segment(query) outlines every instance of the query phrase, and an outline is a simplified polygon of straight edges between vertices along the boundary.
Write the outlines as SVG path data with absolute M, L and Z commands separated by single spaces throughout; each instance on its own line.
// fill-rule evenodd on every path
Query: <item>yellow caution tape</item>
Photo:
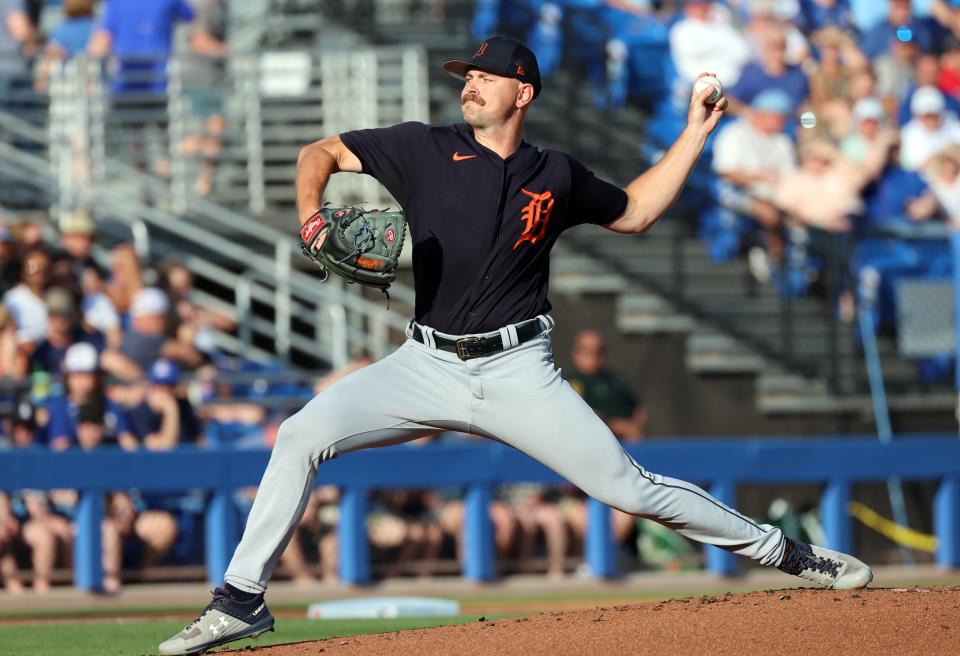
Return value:
M 852 500 L 848 505 L 848 512 L 854 517 L 870 528 L 878 532 L 894 542 L 918 550 L 928 552 L 934 552 L 937 547 L 937 537 L 929 535 L 901 525 L 882 516 L 862 503 Z

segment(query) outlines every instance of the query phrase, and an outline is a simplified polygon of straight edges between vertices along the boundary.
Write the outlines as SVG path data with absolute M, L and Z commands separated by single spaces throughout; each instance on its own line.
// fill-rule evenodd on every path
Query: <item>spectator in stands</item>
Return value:
M 925 168 L 924 176 L 943 210 L 949 225 L 955 230 L 960 229 L 960 145 L 953 144 L 931 159 Z
M 3 295 L 3 303 L 11 312 L 17 327 L 19 344 L 27 358 L 32 353 L 37 344 L 46 337 L 48 329 L 48 318 L 43 296 L 50 266 L 50 259 L 44 250 L 34 249 L 26 253 L 22 264 L 20 283 Z
M 915 17 L 909 0 L 889 0 L 887 15 L 885 19 L 865 31 L 861 38 L 860 48 L 871 61 L 888 53 L 895 43 L 915 42 L 921 52 L 930 52 L 936 50 L 938 45 L 935 31 L 929 21 Z
M 23 540 L 30 550 L 33 570 L 33 579 L 32 588 L 34 592 L 44 593 L 50 590 L 53 571 L 57 562 L 69 562 L 73 536 L 73 527 L 69 519 L 56 512 L 53 507 L 53 500 L 58 498 L 74 504 L 77 496 L 69 490 L 51 491 L 49 496 L 40 491 L 28 490 L 22 492 L 21 496 L 27 515 L 22 531 Z
M 850 125 L 850 110 L 852 103 L 852 82 L 868 65 L 867 61 L 859 51 L 851 38 L 837 27 L 826 27 L 813 35 L 813 42 L 818 47 L 819 55 L 816 69 L 810 76 L 810 102 L 819 125 L 823 125 L 828 133 L 837 137 L 843 136 L 848 130 Z
M 124 399 L 129 407 L 127 416 L 131 429 L 145 448 L 156 451 L 172 449 L 182 444 L 196 444 L 201 438 L 200 424 L 194 409 L 180 387 L 180 368 L 174 361 L 162 358 L 154 362 L 150 369 L 147 385 L 139 384 L 129 387 Z
M 18 88 L 22 86 L 28 75 L 30 61 L 36 50 L 39 41 L 36 26 L 27 13 L 25 0 L 0 0 L 0 109 L 11 110 L 16 108 L 16 101 L 14 97 Z
M 913 84 L 919 57 L 921 53 L 914 40 L 896 40 L 888 51 L 873 60 L 873 67 L 876 74 L 878 92 L 883 97 L 889 113 L 894 113 L 910 92 Z
M 178 22 L 190 22 L 195 15 L 191 5 L 184 0 L 139 0 L 132 2 L 121 0 L 106 0 L 100 19 L 88 46 L 88 51 L 92 56 L 103 59 L 112 54 L 116 56 L 119 65 L 114 78 L 113 89 L 116 94 L 133 91 L 163 93 L 166 89 L 166 65 L 172 49 L 174 30 Z
M 169 304 L 167 297 L 159 288 L 147 287 L 137 292 L 130 306 L 131 326 L 124 332 L 119 349 L 105 351 L 103 358 L 103 368 L 109 373 L 124 380 L 142 379 L 155 360 L 161 357 L 169 358 L 191 368 L 198 366 L 202 361 L 202 356 L 194 347 L 175 338 L 170 338 L 165 334 Z
M 372 545 L 389 553 L 389 562 L 384 576 L 391 578 L 411 573 L 424 577 L 430 574 L 430 566 L 439 555 L 443 540 L 443 531 L 433 515 L 436 504 L 435 493 L 426 490 L 408 489 L 379 490 L 371 495 L 371 508 L 367 519 L 368 533 Z
M 83 271 L 81 279 L 82 304 L 81 308 L 84 328 L 88 332 L 96 331 L 104 336 L 106 348 L 112 350 L 119 349 L 122 339 L 119 314 L 109 297 L 105 292 L 106 286 L 98 266 L 87 266 Z
M 339 581 L 337 528 L 339 516 L 339 507 L 340 493 L 338 487 L 331 485 L 322 485 L 309 498 L 303 517 L 293 538 L 281 557 L 281 563 L 288 571 L 294 583 L 301 585 L 312 585 L 316 580 L 304 548 L 305 543 L 314 543 L 318 554 L 322 580 L 324 584 L 332 584 Z
M 804 33 L 794 24 L 799 14 L 799 3 L 795 1 L 784 2 L 780 0 L 750 0 L 748 3 L 749 19 L 745 27 L 747 39 L 751 44 L 752 59 L 762 59 L 768 33 L 771 31 L 783 33 L 785 40 L 785 62 L 790 65 L 800 65 L 811 57 L 810 46 Z
M 885 111 L 880 101 L 875 98 L 865 98 L 857 102 L 853 107 L 852 115 L 853 119 L 853 129 L 843 140 L 840 147 L 842 155 L 854 163 L 861 163 L 866 157 L 872 146 L 883 134 L 882 127 L 885 121 Z
M 5 291 L 16 285 L 19 279 L 22 265 L 18 257 L 16 246 L 11 230 L 7 225 L 0 223 L 0 290 Z M 0 214 L 4 214 L 2 208 L 0 208 Z
M 800 0 L 800 14 L 797 18 L 797 22 L 805 32 L 809 33 L 830 26 L 834 26 L 847 32 L 852 31 L 852 17 L 847 0 Z
M 199 170 L 194 182 L 193 191 L 200 196 L 207 196 L 213 188 L 216 157 L 220 154 L 222 136 L 226 126 L 222 108 L 222 91 L 226 76 L 225 58 L 229 52 L 226 39 L 228 8 L 225 0 L 201 0 L 197 5 L 197 15 L 191 27 L 189 42 L 191 56 L 183 64 L 184 92 L 188 99 L 191 114 L 200 122 L 199 130 L 187 136 L 182 145 L 182 154 L 188 158 L 199 158 Z
M 60 243 L 62 251 L 56 254 L 55 261 L 64 261 L 68 263 L 69 273 L 75 282 L 75 286 L 78 292 L 86 268 L 90 267 L 99 268 L 91 253 L 93 240 L 94 224 L 89 210 L 85 208 L 65 214 L 60 223 Z
M 940 58 L 934 54 L 923 54 L 918 57 L 911 85 L 904 96 L 899 108 L 898 121 L 900 125 L 904 125 L 911 120 L 911 102 L 914 94 L 920 87 L 939 87 L 941 78 L 941 67 Z M 946 109 L 955 115 L 960 116 L 960 99 L 945 94 Z
M 138 256 L 132 244 L 122 244 L 115 247 L 112 252 L 111 275 L 105 290 L 117 311 L 121 314 L 125 314 L 129 311 L 131 303 L 135 295 L 146 286 L 143 279 L 143 274 Z
M 795 168 L 795 154 L 793 142 L 782 132 L 793 107 L 791 99 L 781 90 L 772 89 L 759 94 L 750 105 L 750 113 L 734 121 L 721 130 L 715 139 L 712 164 L 722 181 L 718 199 L 725 207 L 755 220 L 768 231 L 774 231 L 779 226 L 780 216 L 772 201 L 776 185 L 780 178 Z
M 171 302 L 172 310 L 170 318 L 174 323 L 171 332 L 181 341 L 186 344 L 191 344 L 209 360 L 214 360 L 217 350 L 213 331 L 233 331 L 237 324 L 229 317 L 223 314 L 202 306 L 196 302 L 193 279 L 193 275 L 187 267 L 178 263 L 172 263 L 167 266 L 164 278 L 165 288 Z
M 792 218 L 797 219 L 805 225 L 832 232 L 846 232 L 852 228 L 851 217 L 862 213 L 863 205 L 860 194 L 862 190 L 878 176 L 885 166 L 891 143 L 896 137 L 895 133 L 888 131 L 870 145 L 870 149 L 864 159 L 858 163 L 847 160 L 829 140 L 817 136 L 800 144 L 800 168 L 783 176 L 777 185 L 776 204 Z
M 52 287 L 47 292 L 45 298 L 49 316 L 48 320 L 49 328 L 47 337 L 40 342 L 30 358 L 29 372 L 43 371 L 57 376 L 61 371 L 67 349 L 75 343 L 84 342 L 92 344 L 99 352 L 106 348 L 103 336 L 96 332 L 86 333 L 77 322 L 75 302 L 71 293 L 61 287 Z
M 0 378 L 18 379 L 23 377 L 27 370 L 25 354 L 20 352 L 17 342 L 16 327 L 10 312 L 4 305 L 0 305 Z
M 793 115 L 807 99 L 809 92 L 809 85 L 806 75 L 799 66 L 787 63 L 786 55 L 787 41 L 785 32 L 778 28 L 771 28 L 763 35 L 759 61 L 747 64 L 743 70 L 738 81 L 729 91 L 728 95 L 733 113 L 742 113 L 761 93 L 771 90 L 781 90 L 789 99 L 788 115 Z
M 937 202 L 924 179 L 915 171 L 903 169 L 900 165 L 899 142 L 892 144 L 887 166 L 881 174 L 876 182 L 865 190 L 864 195 L 867 205 L 866 217 L 868 221 L 867 227 L 882 227 L 888 224 L 901 224 L 927 220 L 937 212 Z
M 960 7 L 949 0 L 933 0 L 931 4 L 931 16 L 955 37 L 960 37 Z
M 51 68 L 58 62 L 63 63 L 86 51 L 94 27 L 93 10 L 93 0 L 64 0 L 63 5 L 64 19 L 53 30 L 48 37 L 41 61 L 38 65 L 34 87 L 40 93 L 47 91 Z
M 13 510 L 9 495 L 0 490 L 0 583 L 8 593 L 17 594 L 23 592 L 23 586 L 17 575 L 17 566 L 15 552 L 20 539 L 20 523 Z
M 960 143 L 960 123 L 956 115 L 946 111 L 946 104 L 943 94 L 934 87 L 920 87 L 913 95 L 910 106 L 913 118 L 903 127 L 901 135 L 901 164 L 906 170 L 920 170 L 931 157 L 937 154 L 952 144 Z
M 47 403 L 48 421 L 46 432 L 50 448 L 58 452 L 78 443 L 78 409 L 87 404 L 96 403 L 103 405 L 104 424 L 107 432 L 103 439 L 114 441 L 127 451 L 138 448 L 138 441 L 130 430 L 124 413 L 120 407 L 105 397 L 103 378 L 98 366 L 98 353 L 92 345 L 81 341 L 67 349 L 64 361 L 64 393 L 49 399 Z
M 936 84 L 948 98 L 948 105 L 960 116 L 960 109 L 950 105 L 951 101 L 960 101 L 960 36 L 950 38 L 949 44 L 940 58 L 939 76 Z
M 626 380 L 606 366 L 606 346 L 602 336 L 597 330 L 583 330 L 575 336 L 572 352 L 573 370 L 567 378 L 572 387 L 578 392 L 618 438 L 625 441 L 639 441 L 646 435 L 647 412 L 642 402 Z
M 738 81 L 742 68 L 750 58 L 750 48 L 745 38 L 729 22 L 719 19 L 711 13 L 713 2 L 702 0 L 692 0 L 684 3 L 683 18 L 673 25 L 669 34 L 670 51 L 680 78 L 690 84 L 704 71 L 711 71 L 728 87 Z

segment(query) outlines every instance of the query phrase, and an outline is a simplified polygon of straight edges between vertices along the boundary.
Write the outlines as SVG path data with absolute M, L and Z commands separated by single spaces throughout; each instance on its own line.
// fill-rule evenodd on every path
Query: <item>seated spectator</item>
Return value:
M 878 176 L 885 166 L 891 143 L 896 137 L 895 133 L 888 132 L 872 144 L 869 152 L 862 162 L 855 163 L 843 157 L 832 143 L 822 138 L 814 138 L 800 145 L 800 168 L 787 174 L 779 181 L 776 194 L 776 201 L 779 207 L 790 216 L 809 226 L 832 232 L 845 232 L 851 229 L 851 216 L 862 214 L 863 204 L 860 194 L 863 189 Z
M 819 123 L 823 125 L 831 136 L 840 137 L 846 133 L 850 124 L 850 108 L 852 104 L 852 84 L 855 77 L 868 66 L 867 62 L 848 35 L 834 27 L 827 27 L 814 34 L 813 41 L 818 46 L 819 56 L 816 69 L 810 76 L 810 103 Z
M 48 329 L 48 315 L 43 296 L 50 265 L 50 258 L 43 250 L 33 249 L 26 254 L 23 261 L 20 282 L 17 286 L 6 292 L 3 297 L 3 303 L 12 314 L 17 327 L 18 344 L 28 358 L 36 346 L 46 337 Z
M 942 152 L 932 158 L 925 167 L 924 176 L 945 214 L 949 225 L 954 229 L 960 229 L 960 145 L 955 144 L 948 147 Z
M 16 327 L 10 312 L 4 305 L 0 305 L 0 378 L 6 378 L 19 379 L 26 375 L 27 369 L 27 357 L 18 347 Z
M 936 32 L 929 21 L 915 17 L 909 0 L 889 0 L 887 14 L 884 19 L 863 33 L 860 44 L 861 51 L 870 59 L 874 60 L 889 53 L 893 44 L 912 41 L 916 43 L 920 51 L 929 52 L 937 50 L 939 46 Z
M 433 517 L 435 504 L 434 493 L 424 490 L 407 490 L 396 489 L 377 491 L 371 495 L 371 508 L 366 519 L 370 541 L 373 546 L 389 554 L 385 577 L 391 578 L 413 573 L 422 577 L 429 575 L 429 567 L 439 555 L 443 540 L 442 530 Z
M 932 18 L 936 20 L 941 26 L 955 37 L 960 37 L 960 7 L 950 0 L 932 0 L 930 6 Z
M 921 169 L 931 157 L 937 154 L 952 144 L 960 143 L 960 122 L 955 115 L 946 111 L 946 104 L 943 94 L 934 87 L 922 87 L 913 94 L 911 102 L 911 113 L 913 117 L 904 127 L 901 134 L 901 164 L 905 169 L 915 171 Z
M 55 261 L 65 261 L 69 264 L 68 268 L 70 276 L 79 284 L 86 268 L 99 268 L 91 253 L 93 241 L 94 225 L 89 209 L 82 209 L 65 215 L 60 222 L 60 244 L 63 250 L 55 255 Z
M 780 0 L 748 0 L 748 18 L 745 28 L 747 38 L 751 45 L 752 59 L 760 59 L 767 33 L 772 30 L 782 32 L 786 37 L 785 59 L 789 65 L 801 65 L 811 57 L 810 47 L 805 35 L 794 23 L 799 18 L 800 5 L 794 0 L 784 2 Z
M 29 367 L 30 372 L 43 371 L 57 376 L 62 370 L 62 366 L 66 351 L 73 343 L 84 342 L 94 345 L 98 352 L 106 348 L 103 336 L 95 332 L 88 333 L 77 323 L 77 319 L 74 300 L 69 291 L 59 287 L 52 287 L 46 292 L 45 299 L 49 315 L 48 320 L 49 327 L 47 337 L 40 342 L 30 358 Z
M 763 35 L 759 61 L 747 64 L 744 68 L 737 83 L 730 88 L 727 95 L 734 113 L 742 113 L 763 91 L 780 90 L 789 98 L 788 115 L 794 115 L 809 95 L 809 85 L 806 75 L 799 66 L 788 64 L 786 58 L 787 39 L 783 30 L 772 28 Z
M 281 564 L 286 568 L 295 584 L 305 586 L 312 585 L 316 579 L 309 562 L 306 546 L 315 547 L 317 552 L 323 584 L 331 584 L 339 582 L 338 564 L 339 560 L 337 531 L 339 516 L 339 507 L 340 493 L 338 487 L 331 485 L 323 485 L 316 489 L 308 500 L 304 515 L 293 537 L 281 557 Z
M 63 63 L 85 52 L 93 30 L 93 0 L 64 0 L 63 5 L 64 19 L 49 34 L 42 58 L 38 65 L 34 88 L 41 93 L 47 90 L 51 68 L 58 62 Z
M 13 511 L 9 495 L 0 490 L 0 584 L 8 593 L 17 594 L 23 592 L 23 586 L 17 575 L 17 567 L 15 551 L 20 539 L 20 523 Z
M 105 440 L 114 441 L 123 449 L 132 450 L 138 448 L 138 442 L 130 430 L 124 413 L 117 405 L 105 397 L 103 380 L 98 365 L 98 353 L 92 345 L 82 342 L 68 348 L 64 360 L 64 394 L 50 398 L 47 403 L 48 421 L 46 433 L 50 448 L 59 451 L 76 444 L 78 440 L 78 413 L 80 407 L 93 402 L 102 403 L 104 410 Z
M 16 110 L 15 91 L 29 71 L 29 63 L 39 44 L 38 32 L 35 24 L 27 13 L 25 0 L 4 0 L 0 5 L 0 111 Z
M 873 60 L 873 66 L 877 79 L 877 92 L 883 99 L 888 112 L 893 115 L 904 102 L 907 95 L 911 93 L 914 84 L 915 74 L 921 54 L 914 40 L 895 40 L 888 52 Z
M 583 330 L 575 338 L 572 353 L 574 367 L 567 380 L 619 439 L 626 441 L 639 441 L 646 435 L 647 412 L 637 395 L 623 378 L 606 367 L 606 348 L 603 337 L 597 330 Z
M 144 447 L 150 450 L 169 450 L 181 444 L 197 444 L 201 435 L 199 421 L 193 407 L 179 388 L 180 368 L 174 361 L 161 358 L 154 362 L 149 371 L 149 385 L 134 385 L 128 390 L 127 401 L 131 401 L 138 397 L 142 399 L 127 410 L 127 418 L 132 431 Z
M 161 357 L 169 358 L 190 367 L 199 366 L 202 362 L 202 357 L 192 344 L 187 344 L 175 338 L 168 338 L 165 333 L 169 308 L 167 296 L 159 288 L 149 287 L 140 290 L 135 296 L 130 307 L 131 327 L 124 332 L 119 349 L 105 352 L 103 356 L 102 365 L 107 372 L 124 380 L 142 379 L 155 360 Z
M 864 195 L 867 205 L 867 228 L 882 228 L 884 225 L 927 220 L 937 212 L 937 202 L 927 184 L 917 172 L 903 169 L 899 164 L 899 144 L 895 143 L 891 148 L 888 164 L 876 181 L 865 190 Z
M 49 495 L 35 490 L 26 490 L 20 495 L 28 517 L 23 525 L 22 534 L 24 542 L 30 550 L 33 572 L 32 588 L 34 592 L 44 593 L 50 590 L 53 571 L 58 561 L 64 563 L 70 562 L 73 539 L 73 527 L 69 519 L 55 511 L 53 505 L 55 499 L 76 504 L 76 494 L 68 490 L 52 490 Z
M 684 3 L 683 18 L 673 25 L 669 34 L 670 51 L 680 78 L 690 84 L 704 71 L 712 71 L 728 88 L 739 79 L 741 70 L 749 59 L 750 49 L 746 39 L 728 22 L 717 18 L 711 11 L 714 2 L 694 0 Z
M 885 114 L 883 106 L 880 101 L 874 98 L 867 98 L 857 102 L 852 109 L 853 129 L 843 140 L 840 147 L 843 156 L 855 163 L 863 162 L 871 148 L 884 133 L 881 129 L 885 121 Z
M 726 126 L 717 136 L 714 144 L 712 165 L 724 184 L 720 192 L 720 202 L 726 207 L 756 220 L 765 228 L 772 231 L 779 225 L 780 215 L 772 202 L 775 188 L 780 178 L 795 168 L 795 155 L 793 143 L 783 131 L 792 108 L 792 101 L 783 90 L 768 90 L 758 95 L 751 104 L 749 113 Z
M 922 54 L 917 60 L 912 84 L 900 104 L 898 116 L 898 123 L 902 126 L 909 122 L 911 118 L 911 102 L 914 94 L 920 87 L 940 87 L 945 94 L 946 110 L 960 117 L 960 99 L 950 95 L 941 87 L 942 71 L 940 60 L 935 54 Z
M 169 264 L 164 277 L 166 291 L 169 297 L 172 310 L 168 318 L 173 323 L 169 332 L 177 337 L 182 343 L 193 346 L 209 361 L 214 361 L 217 354 L 214 331 L 233 331 L 237 324 L 228 316 L 199 305 L 195 299 L 193 276 L 187 267 L 178 263 Z
M 132 300 L 137 293 L 146 286 L 143 279 L 143 275 L 138 256 L 132 244 L 122 244 L 115 247 L 112 251 L 111 274 L 105 290 L 117 311 L 121 314 L 128 313 Z
M 82 302 L 81 306 L 83 326 L 86 333 L 95 331 L 103 335 L 106 349 L 113 350 L 119 349 L 122 339 L 119 314 L 110 298 L 105 292 L 105 283 L 98 266 L 86 266 L 83 271 L 81 281 Z

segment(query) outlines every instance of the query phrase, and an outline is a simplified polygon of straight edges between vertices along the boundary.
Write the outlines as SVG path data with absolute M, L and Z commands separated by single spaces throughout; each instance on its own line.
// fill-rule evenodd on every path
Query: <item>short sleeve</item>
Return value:
M 605 225 L 619 218 L 627 208 L 627 194 L 623 189 L 597 177 L 581 163 L 572 157 L 568 156 L 571 178 L 568 218 L 566 227 L 587 223 Z
M 406 122 L 390 127 L 359 130 L 342 133 L 340 137 L 345 146 L 360 160 L 363 172 L 377 179 L 401 204 L 405 204 L 418 169 L 415 157 L 424 148 L 428 126 L 418 122 Z

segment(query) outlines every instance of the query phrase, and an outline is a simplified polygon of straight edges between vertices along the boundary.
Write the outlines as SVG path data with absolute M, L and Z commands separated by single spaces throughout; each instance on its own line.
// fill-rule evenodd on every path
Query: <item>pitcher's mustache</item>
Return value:
M 461 102 L 462 105 L 471 100 L 483 106 L 485 105 L 485 101 L 477 95 L 473 94 L 467 94 L 462 97 Z

